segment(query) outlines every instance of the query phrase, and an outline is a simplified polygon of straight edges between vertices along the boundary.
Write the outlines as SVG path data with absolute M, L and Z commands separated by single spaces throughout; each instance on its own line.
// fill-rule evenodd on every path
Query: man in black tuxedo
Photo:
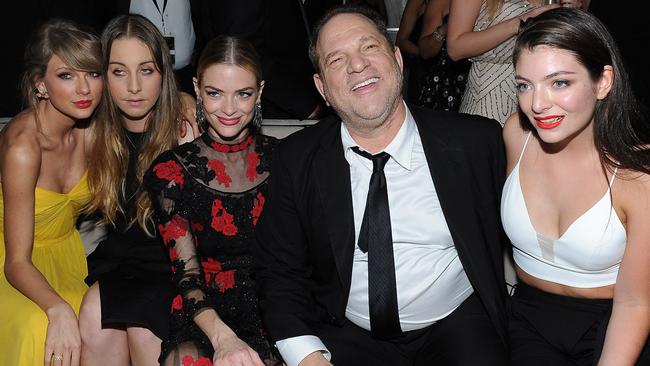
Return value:
M 346 5 L 330 10 L 315 28 L 310 54 L 317 71 L 313 78 L 321 95 L 340 117 L 324 120 L 283 140 L 275 156 L 266 205 L 257 227 L 256 268 L 261 310 L 269 333 L 288 365 L 423 365 L 502 366 L 507 364 L 506 294 L 502 263 L 504 239 L 499 218 L 500 193 L 505 171 L 504 151 L 499 123 L 482 117 L 430 111 L 406 106 L 401 96 L 402 58 L 398 49 L 391 45 L 384 25 L 373 11 Z

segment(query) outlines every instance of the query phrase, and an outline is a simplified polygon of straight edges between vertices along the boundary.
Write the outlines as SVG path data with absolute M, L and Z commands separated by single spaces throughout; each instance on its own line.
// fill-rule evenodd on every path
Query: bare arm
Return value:
M 410 56 L 414 57 L 419 56 L 419 50 L 418 45 L 414 43 L 409 39 L 418 17 L 419 10 L 423 3 L 423 0 L 408 0 L 401 19 L 399 30 L 396 36 L 396 44 L 400 49 L 401 51 Z
M 647 223 L 647 218 L 650 211 L 650 176 L 643 175 L 632 180 L 617 179 L 615 183 L 620 185 L 614 189 L 614 200 L 619 196 L 625 213 L 627 241 L 624 257 L 619 272 L 615 288 L 613 308 L 607 331 L 603 350 L 598 366 L 634 366 L 650 332 L 650 265 L 650 227 Z
M 23 135 L 15 135 L 3 146 L 1 167 L 2 185 L 4 204 L 4 219 L 6 255 L 4 269 L 7 280 L 19 291 L 36 304 L 45 312 L 48 318 L 48 325 L 46 337 L 44 364 L 49 364 L 51 354 L 63 355 L 65 362 L 72 360 L 72 365 L 79 365 L 80 337 L 77 319 L 72 307 L 52 288 L 45 277 L 31 262 L 34 234 L 34 222 L 35 188 L 39 176 L 41 160 L 41 151 L 36 138 Z
M 475 31 L 473 29 L 481 8 L 481 0 L 451 0 L 447 39 L 447 48 L 450 58 L 457 60 L 477 56 L 490 50 L 517 34 L 520 24 L 520 20 L 524 20 L 542 13 L 546 11 L 559 6 L 558 4 L 546 5 L 532 10 L 517 17 L 505 20 L 488 28 Z
M 420 52 L 420 56 L 424 59 L 428 59 L 437 55 L 440 51 L 445 40 L 440 38 L 440 36 L 446 36 L 447 30 L 446 25 L 443 25 L 443 19 L 449 12 L 449 0 L 430 0 L 427 6 L 424 14 L 422 32 L 418 44 Z

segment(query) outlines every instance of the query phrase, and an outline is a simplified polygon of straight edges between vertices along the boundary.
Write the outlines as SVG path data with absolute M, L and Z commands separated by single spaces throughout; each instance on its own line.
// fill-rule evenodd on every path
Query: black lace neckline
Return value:
M 210 133 L 206 132 L 201 135 L 201 137 L 205 144 L 214 150 L 220 152 L 224 153 L 237 152 L 245 150 L 253 143 L 254 139 L 252 135 L 250 135 L 243 140 L 237 143 L 231 144 L 226 144 L 215 141 L 209 134 Z

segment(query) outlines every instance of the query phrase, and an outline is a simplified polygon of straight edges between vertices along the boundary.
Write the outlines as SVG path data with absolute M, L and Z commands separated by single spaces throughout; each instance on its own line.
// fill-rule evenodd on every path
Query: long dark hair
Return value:
M 591 14 L 583 10 L 566 8 L 558 8 L 546 12 L 526 22 L 517 38 L 513 55 L 513 63 L 515 67 L 522 51 L 531 50 L 540 45 L 568 51 L 576 57 L 577 61 L 585 67 L 594 83 L 601 77 L 605 65 L 612 65 L 614 76 L 612 87 L 607 97 L 602 100 L 597 101 L 594 113 L 594 141 L 604 168 L 610 171 L 617 167 L 650 174 L 650 150 L 646 147 L 650 140 L 650 129 L 641 115 L 639 106 L 630 85 L 619 50 L 613 38 L 601 21 Z M 520 122 L 523 129 L 536 133 L 531 123 L 520 108 Z

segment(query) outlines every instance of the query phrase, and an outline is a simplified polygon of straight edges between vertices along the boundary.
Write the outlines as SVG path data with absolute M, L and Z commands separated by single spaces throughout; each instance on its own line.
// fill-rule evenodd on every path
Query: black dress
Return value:
M 432 58 L 427 60 L 417 57 L 410 59 L 410 70 L 408 82 L 408 101 L 413 104 L 435 110 L 458 111 L 463 93 L 464 93 L 468 74 L 471 63 L 467 60 L 454 61 L 448 56 L 445 38 L 438 54 Z M 416 44 L 420 38 L 423 16 L 420 16 L 417 20 L 409 39 Z M 443 20 L 446 24 L 447 17 Z
M 122 202 L 126 215 L 118 215 L 115 227 L 109 227 L 107 236 L 88 257 L 89 276 L 84 280 L 89 286 L 98 281 L 100 294 L 102 326 L 114 326 L 137 325 L 148 329 L 161 339 L 167 338 L 169 327 L 168 317 L 171 301 L 176 292 L 169 269 L 171 265 L 165 248 L 160 237 L 149 237 L 136 222 L 131 225 L 131 221 L 135 214 L 135 194 L 140 186 L 136 178 L 136 159 L 142 140 L 142 133 L 126 132 L 129 151 L 129 161 L 125 183 L 125 197 Z M 155 234 L 155 228 L 151 227 L 149 231 Z
M 277 144 L 277 140 L 263 135 L 251 136 L 239 144 L 227 145 L 216 142 L 205 132 L 200 138 L 159 155 L 145 175 L 145 183 L 157 199 L 156 216 L 159 231 L 169 252 L 174 273 L 173 278 L 178 287 L 178 293 L 172 304 L 170 336 L 163 341 L 160 362 L 165 365 L 187 364 L 210 365 L 214 351 L 209 340 L 192 319 L 206 308 L 214 308 L 222 320 L 268 364 L 280 363 L 280 357 L 268 340 L 260 318 L 254 281 L 251 277 L 252 254 L 251 249 L 254 239 L 254 228 L 264 206 L 271 154 Z

